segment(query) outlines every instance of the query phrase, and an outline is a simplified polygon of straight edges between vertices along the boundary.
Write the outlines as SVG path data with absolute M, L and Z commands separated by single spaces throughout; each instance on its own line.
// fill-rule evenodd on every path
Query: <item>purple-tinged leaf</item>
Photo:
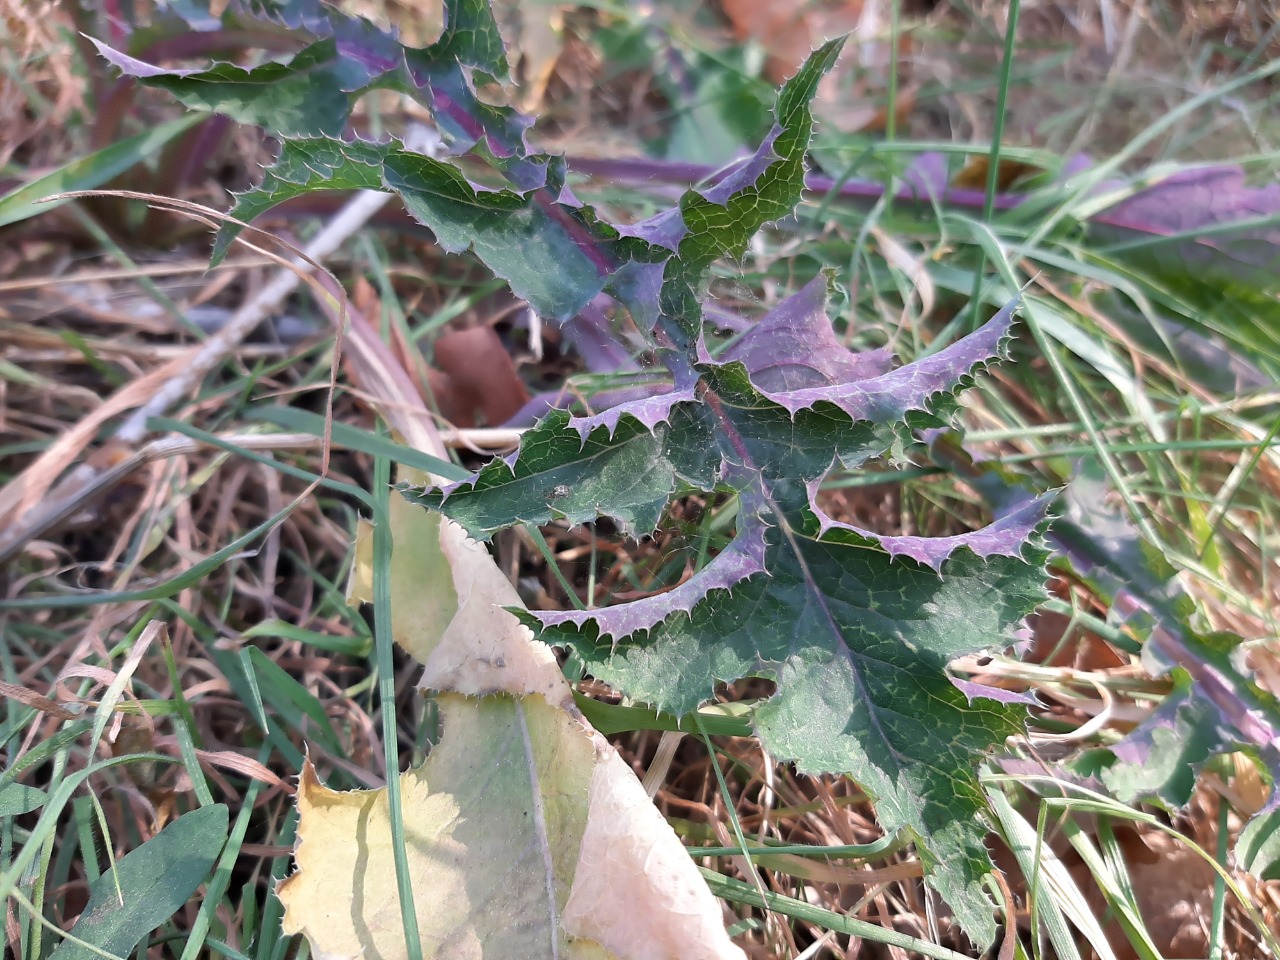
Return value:
M 1251 362 L 1239 339 L 1230 343 L 1222 330 L 1180 319 L 1146 314 L 1135 308 L 1127 298 L 1109 294 L 1102 305 L 1110 319 L 1134 342 L 1136 347 L 1151 358 L 1164 358 L 1184 372 L 1187 377 L 1212 393 L 1238 396 L 1268 390 L 1274 386 L 1277 377 L 1268 375 L 1258 362 Z M 1235 338 L 1246 331 L 1246 324 L 1231 324 L 1227 329 Z
M 1036 789 L 1036 780 L 1048 774 L 1057 780 L 1099 793 L 1105 793 L 1105 786 L 1097 777 L 1083 774 L 1077 770 L 1062 764 L 1047 763 L 1044 757 L 1038 756 L 1032 759 L 1016 756 L 1001 756 L 993 759 L 993 765 L 1001 771 L 1015 777 L 1027 778 L 1027 786 L 1031 789 Z
M 206 70 L 167 70 L 148 64 L 92 40 L 101 55 L 125 74 L 168 91 L 189 107 L 222 113 L 242 123 L 262 125 L 287 136 L 337 136 L 345 128 L 350 109 L 351 91 L 360 87 L 365 78 L 359 67 L 348 67 L 339 59 L 333 40 L 318 41 L 297 53 L 288 65 L 270 62 L 248 69 L 229 64 L 218 64 Z
M 470 536 L 483 540 L 516 523 L 544 524 L 561 518 L 573 525 L 592 521 L 603 515 L 615 519 L 624 532 L 640 536 L 652 531 L 678 485 L 676 464 L 664 453 L 665 431 L 653 432 L 633 418 L 624 419 L 610 436 L 603 430 L 583 441 L 569 425 L 569 414 L 555 410 L 523 437 L 519 454 L 494 459 L 470 479 L 427 492 L 404 489 L 406 499 L 440 509 L 465 528 Z
M 952 659 L 1017 639 L 1024 618 L 1044 596 L 1040 530 L 1021 551 L 1003 531 L 974 534 L 974 548 L 903 546 L 899 552 L 946 558 L 944 577 L 834 528 L 818 536 L 806 486 L 827 474 L 835 458 L 848 466 L 895 448 L 955 408 L 955 393 L 998 357 L 1009 334 L 1013 304 L 978 332 L 935 355 L 892 370 L 884 353 L 860 358 L 839 350 L 823 311 L 824 283 L 787 304 L 732 357 L 715 362 L 699 352 L 703 330 L 702 289 L 713 261 L 742 254 L 758 229 L 790 215 L 801 196 L 813 119 L 809 103 L 842 42 L 824 43 L 780 92 L 771 133 L 752 156 L 681 198 L 679 210 L 618 230 L 572 196 L 560 161 L 524 149 L 525 117 L 477 101 L 470 76 L 499 70 L 501 48 L 483 0 L 450 0 L 447 33 L 420 52 L 310 0 L 261 0 L 257 8 L 310 26 L 318 38 L 289 64 L 263 65 L 250 79 L 278 78 L 287 127 L 339 138 L 354 98 L 371 87 L 398 89 L 428 106 L 444 134 L 504 177 L 509 188 L 497 189 L 465 177 L 456 166 L 390 145 L 377 156 L 380 178 L 449 250 L 472 250 L 542 315 L 567 320 L 603 290 L 622 302 L 672 376 L 675 389 L 584 418 L 555 411 L 524 435 L 518 455 L 495 459 L 461 485 L 406 496 L 442 509 L 481 539 L 512 525 L 613 517 L 630 534 L 653 530 L 673 495 L 737 492 L 741 511 L 737 535 L 704 571 L 662 597 L 544 625 L 546 637 L 574 647 L 592 672 L 632 697 L 683 713 L 713 694 L 715 683 L 759 675 L 775 678 L 779 692 L 755 710 L 755 727 L 766 748 L 806 772 L 846 772 L 865 787 L 886 830 L 903 831 L 916 841 L 928 880 L 947 898 L 958 921 L 983 948 L 996 934 L 983 877 L 991 870 L 981 817 L 986 801 L 973 764 L 1021 727 L 1020 709 L 986 695 L 970 701 L 945 672 Z M 261 81 L 252 96 L 224 81 L 246 79 L 241 68 L 217 67 L 197 74 L 147 78 L 215 109 L 264 97 Z M 319 190 L 334 170 L 367 185 L 374 162 L 345 156 L 339 145 L 337 161 L 279 183 Z M 298 93 L 309 83 L 329 97 L 322 117 Z
M 1001 516 L 986 527 L 956 535 L 937 537 L 906 535 L 884 535 L 833 519 L 818 507 L 817 497 L 821 482 L 815 480 L 808 483 L 809 508 L 818 521 L 820 537 L 835 529 L 851 533 L 865 543 L 880 546 L 893 558 L 905 556 L 942 574 L 944 563 L 959 549 L 966 548 L 978 557 L 1004 556 L 1018 557 L 1032 534 L 1045 520 L 1057 493 L 1045 493 Z
M 401 150 L 389 153 L 384 160 L 383 177 L 387 185 L 400 195 L 411 215 L 431 228 L 441 246 L 451 252 L 469 249 L 509 283 L 514 294 L 528 301 L 541 315 L 561 321 L 570 318 L 598 294 L 615 265 L 604 238 L 594 227 L 576 219 L 575 212 L 544 201 L 541 190 L 527 195 L 514 190 L 492 190 L 470 182 L 453 164 Z M 559 182 L 559 163 L 545 156 L 548 182 Z
M 1194 232 L 1209 227 L 1277 216 L 1280 212 L 1280 184 L 1272 183 L 1262 187 L 1249 186 L 1243 169 L 1236 165 L 1212 165 L 1175 171 L 1162 179 L 1107 208 L 1094 218 L 1094 222 L 1141 232 L 1166 236 Z M 1276 248 L 1280 247 L 1280 225 L 1255 228 L 1257 237 L 1271 248 L 1268 263 L 1276 254 Z
M 940 152 L 930 151 L 921 154 L 914 158 L 904 172 L 902 178 L 907 190 L 911 192 L 912 198 L 920 202 L 941 202 L 947 193 L 949 182 L 948 158 Z
M 1201 635 L 1183 627 L 1157 622 L 1144 646 L 1144 661 L 1153 674 L 1181 673 L 1190 681 L 1161 704 L 1154 714 L 1113 749 L 1118 763 L 1102 772 L 1103 780 L 1125 800 L 1154 796 L 1175 807 L 1187 804 L 1195 785 L 1195 774 L 1214 755 L 1242 750 L 1253 755 L 1268 773 L 1273 787 L 1262 813 L 1280 809 L 1280 789 L 1276 785 L 1280 770 L 1280 702 L 1258 684 L 1248 665 L 1240 637 L 1227 634 Z M 1119 614 L 1148 613 L 1131 594 L 1120 597 Z M 1170 764 L 1168 753 L 1177 749 L 1181 764 Z
M 1002 354 L 1009 339 L 1019 301 L 1015 299 L 979 329 L 935 354 L 894 370 L 865 379 L 849 379 L 819 386 L 776 390 L 761 388 L 761 393 L 793 414 L 823 403 L 837 407 L 854 420 L 887 423 L 903 422 L 909 412 L 928 409 L 931 399 L 949 397 L 971 377 Z
M 793 761 L 801 772 L 848 771 L 873 800 L 884 830 L 908 829 L 916 839 L 927 873 L 965 926 L 978 939 L 995 933 L 984 921 L 991 913 L 979 892 L 986 856 L 979 819 L 984 802 L 972 769 L 973 760 L 1020 730 L 1020 704 L 1001 703 L 999 691 L 972 700 L 944 671 L 951 660 L 1008 642 L 1043 593 L 1043 548 L 1027 547 L 1031 563 L 1001 554 L 982 559 L 967 551 L 956 552 L 944 576 L 852 543 L 814 539 L 792 524 L 795 506 L 785 485 L 772 477 L 763 574 L 747 577 L 726 593 L 714 591 L 685 615 L 668 617 L 623 642 L 598 634 L 594 619 L 616 627 L 609 609 L 571 618 L 584 626 L 544 625 L 543 639 L 573 648 L 592 675 L 665 712 L 680 715 L 711 695 L 715 683 L 754 675 L 775 679 L 778 693 L 756 709 L 755 729 L 772 756 Z
M 633 350 L 613 332 L 605 309 L 612 303 L 610 298 L 600 295 L 582 309 L 578 314 L 561 325 L 561 336 L 571 344 L 582 358 L 588 371 L 595 373 L 610 373 L 627 372 L 638 369 Z
M 648 630 L 677 613 L 687 615 L 714 590 L 728 591 L 750 577 L 765 573 L 766 532 L 768 527 L 761 515 L 762 505 L 758 502 L 760 494 L 749 487 L 744 491 L 737 534 L 730 544 L 703 568 L 679 586 L 660 594 L 603 608 L 565 611 L 536 611 L 529 614 L 545 627 L 594 625 L 600 637 L 613 638 L 629 637 Z
M 873 378 L 889 372 L 893 361 L 892 352 L 884 348 L 858 354 L 848 350 L 836 335 L 826 312 L 829 280 L 822 274 L 769 313 L 740 340 L 718 358 L 721 362 L 740 361 L 745 365 L 754 384 L 762 390 L 782 392 Z
M 1259 686 L 1245 662 L 1240 638 L 1224 634 L 1203 636 L 1184 629 L 1167 629 L 1158 623 L 1148 639 L 1143 657 L 1154 674 L 1172 673 L 1179 685 L 1144 722 L 1112 749 L 1116 762 L 1100 770 L 1103 781 L 1114 794 L 1127 802 L 1155 799 L 1173 808 L 1185 806 L 1194 792 L 1199 771 L 1213 756 L 1242 750 L 1254 757 L 1269 774 L 1272 784 L 1270 796 L 1260 814 L 1280 810 L 1280 794 L 1275 778 L 1280 769 L 1280 702 Z
M 1054 527 L 1053 536 L 1076 571 L 1110 604 L 1112 616 L 1147 638 L 1142 654 L 1149 670 L 1158 676 L 1180 667 L 1193 682 L 1183 696 L 1174 696 L 1172 707 L 1157 714 L 1146 729 L 1135 730 L 1137 756 L 1144 748 L 1140 742 L 1154 737 L 1190 709 L 1212 729 L 1233 730 L 1226 739 L 1249 745 L 1268 767 L 1273 780 L 1280 779 L 1280 710 L 1252 679 L 1237 638 L 1233 640 L 1224 635 L 1203 636 L 1191 629 L 1187 621 L 1193 605 L 1178 585 L 1166 560 L 1147 545 L 1123 514 L 1105 507 L 1106 484 L 1097 465 L 1087 461 L 1068 491 L 1066 517 Z M 1150 791 L 1175 806 L 1186 803 L 1191 795 L 1152 780 L 1152 767 L 1133 768 L 1131 782 L 1147 782 Z
M 605 427 L 611 438 L 616 431 L 621 418 L 625 415 L 634 419 L 651 431 L 661 423 L 669 422 L 674 406 L 680 403 L 692 403 L 695 399 L 695 386 L 685 387 L 619 404 L 608 409 L 599 414 L 583 417 L 573 417 L 570 421 L 570 426 L 577 431 L 580 437 L 585 441 L 597 427 Z
M 969 680 L 951 677 L 952 684 L 965 695 L 971 705 L 977 700 L 987 699 L 1003 704 L 1033 707 L 1044 707 L 1033 691 L 1013 691 Z
M 542 426 L 523 443 L 515 468 L 527 457 L 554 470 L 577 461 L 584 436 L 603 451 L 616 441 L 633 444 L 652 422 L 656 453 L 682 487 L 695 490 L 734 489 L 739 493 L 739 535 L 706 569 L 671 592 L 604 609 L 530 614 L 547 641 L 573 648 L 592 674 L 629 695 L 678 714 L 710 695 L 715 682 L 762 675 L 776 679 L 779 692 L 757 710 L 757 730 L 768 750 L 806 770 L 845 770 L 866 787 L 886 828 L 916 830 L 932 881 L 956 908 L 965 926 L 981 939 L 990 912 L 974 898 L 985 861 L 980 832 L 955 825 L 974 821 L 984 803 L 971 767 L 974 758 L 1018 729 L 1019 696 L 952 683 L 945 666 L 958 656 L 1016 642 L 1026 616 L 1043 596 L 1043 499 L 987 529 L 930 544 L 920 537 L 884 542 L 829 525 L 824 535 L 809 508 L 811 492 L 831 468 L 833 450 L 844 460 L 880 455 L 899 439 L 909 413 L 927 419 L 953 405 L 952 394 L 995 357 L 1008 335 L 1008 313 L 990 326 L 940 354 L 858 382 L 882 402 L 865 404 L 861 417 L 817 401 L 791 412 L 755 384 L 744 360 L 696 363 L 697 385 L 565 424 L 559 434 Z M 785 307 L 743 353 L 764 379 L 778 373 L 761 344 L 780 338 L 779 360 L 800 357 L 806 339 L 822 342 L 824 281 Z M 499 497 L 521 499 L 490 484 L 483 490 L 456 489 L 440 506 L 469 527 Z M 863 368 L 838 359 L 807 376 L 856 376 Z M 805 388 L 839 395 L 849 382 Z M 629 511 L 633 488 L 619 490 Z M 490 465 L 480 477 L 507 469 Z
M 680 239 L 677 263 L 683 276 L 700 276 L 717 258 L 742 256 L 749 240 L 763 225 L 790 215 L 801 198 L 804 185 L 805 159 L 813 121 L 810 104 L 820 78 L 834 63 L 844 45 L 844 39 L 829 41 L 815 51 L 780 93 L 775 111 L 775 124 L 753 156 L 735 166 L 714 185 L 701 191 L 691 190 L 683 196 L 680 207 L 687 233 Z
M 621 237 L 638 239 L 650 246 L 659 247 L 672 253 L 678 250 L 680 242 L 688 232 L 680 210 L 677 206 L 657 214 L 645 220 L 629 224 L 614 225 Z
M 466 151 L 483 138 L 496 157 L 524 156 L 527 150 L 523 135 L 532 121 L 510 109 L 493 106 L 477 99 L 466 71 L 476 71 L 492 80 L 505 80 L 508 70 L 502 40 L 486 0 L 446 0 L 444 7 L 444 29 L 438 39 L 426 48 L 404 47 L 394 29 L 387 32 L 365 18 L 349 16 L 320 0 L 248 0 L 243 6 L 252 17 L 271 21 L 321 39 L 332 39 L 342 62 L 363 67 L 367 78 L 358 86 L 365 87 L 377 80 L 418 100 L 431 109 L 444 136 L 452 141 L 458 153 Z
M 1261 764 L 1273 785 L 1280 782 L 1280 702 L 1259 686 L 1248 666 L 1238 636 L 1198 634 L 1188 623 L 1194 604 L 1180 588 L 1166 559 L 1146 543 L 1124 515 L 1105 506 L 1108 487 L 1099 464 L 1086 460 L 1064 496 L 1065 514 L 1054 522 L 1049 539 L 1070 562 L 1073 573 L 1110 605 L 1111 616 L 1145 640 L 1142 659 L 1152 675 L 1173 675 L 1178 686 L 1150 716 L 1112 750 L 1114 761 L 1097 771 L 1110 790 L 1127 802 L 1153 798 L 1175 809 L 1191 800 L 1198 770 L 1214 755 L 1243 749 Z M 1018 511 L 1025 506 L 1028 495 L 1001 477 L 998 463 L 989 463 L 971 481 L 999 510 Z M 972 471 L 948 437 L 937 437 L 933 446 L 935 459 Z M 1280 789 L 1273 787 L 1267 810 L 1280 809 Z
M 1210 298 L 1222 283 L 1242 284 L 1268 294 L 1275 291 L 1280 271 L 1280 186 L 1249 187 L 1243 169 L 1234 164 L 1180 170 L 1089 218 L 1086 225 L 1095 233 L 1122 240 L 1111 252 L 1149 268 L 1181 292 L 1195 293 L 1201 286 Z M 982 210 L 986 201 L 984 190 L 951 188 L 947 158 L 939 152 L 927 152 L 916 157 L 903 174 L 903 185 L 894 195 L 897 201 Z M 703 179 L 715 172 L 709 166 L 661 160 L 606 160 L 574 156 L 568 163 L 572 171 L 646 184 L 691 182 Z M 842 178 L 838 181 L 818 173 L 808 173 L 804 186 L 817 193 L 834 193 L 848 199 L 873 202 L 885 194 L 883 181 Z M 1278 322 L 1273 298 L 1259 298 L 1259 305 L 1267 315 L 1262 326 L 1246 316 L 1239 321 L 1263 333 Z M 1092 161 L 1079 153 L 1065 163 L 1059 175 L 1063 182 L 1087 170 Z M 1026 193 L 999 193 L 994 198 L 995 210 L 1015 210 L 1030 198 Z M 1118 187 L 1115 180 L 1094 187 L 1095 194 Z

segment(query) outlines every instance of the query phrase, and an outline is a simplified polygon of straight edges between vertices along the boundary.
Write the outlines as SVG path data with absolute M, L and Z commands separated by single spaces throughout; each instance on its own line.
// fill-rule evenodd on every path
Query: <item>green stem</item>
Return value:
M 422 960 L 423 955 L 408 860 L 400 775 L 393 652 L 390 562 L 393 548 L 389 508 L 390 486 L 390 459 L 379 455 L 374 461 L 373 491 L 376 501 L 373 534 L 374 565 L 373 569 L 374 631 L 377 656 L 378 686 L 381 709 L 392 847 L 402 925 L 409 960 Z

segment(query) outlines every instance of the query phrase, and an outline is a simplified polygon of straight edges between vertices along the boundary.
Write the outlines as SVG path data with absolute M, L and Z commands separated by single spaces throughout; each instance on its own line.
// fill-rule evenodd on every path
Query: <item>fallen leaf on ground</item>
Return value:
M 424 957 L 552 957 L 650 960 L 743 957 L 724 930 L 721 909 L 683 847 L 613 748 L 581 718 L 553 655 L 504 606 L 520 605 L 517 594 L 481 545 L 467 539 L 460 527 L 396 497 L 390 523 L 396 545 L 391 564 L 392 630 L 397 642 L 426 665 L 422 685 L 436 690 L 444 736 L 421 767 L 401 775 L 408 855 Z M 407 956 L 397 895 L 387 790 L 336 792 L 322 786 L 308 764 L 300 784 L 297 871 L 279 887 L 286 933 L 304 932 L 316 955 L 391 960 Z M 372 555 L 367 534 L 360 540 L 349 592 L 352 601 L 372 596 Z
M 429 373 L 430 385 L 441 415 L 458 427 L 493 426 L 504 423 L 528 401 L 529 395 L 506 348 L 492 327 L 481 326 L 443 332 L 434 342 L 434 366 Z

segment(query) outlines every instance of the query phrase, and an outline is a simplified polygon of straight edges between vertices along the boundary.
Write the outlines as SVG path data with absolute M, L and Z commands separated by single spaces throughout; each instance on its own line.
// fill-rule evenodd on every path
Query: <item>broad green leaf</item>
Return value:
M 91 885 L 88 905 L 72 928 L 71 936 L 104 952 L 120 957 L 128 956 L 142 939 L 182 907 L 205 879 L 220 852 L 227 835 L 228 815 L 226 805 L 214 804 L 184 814 L 152 838 L 117 861 L 115 871 L 107 870 Z M 99 960 L 100 955 L 71 940 L 66 940 L 51 954 L 51 960 Z
M 407 151 L 389 153 L 384 165 L 384 180 L 402 199 L 408 211 L 432 230 L 441 246 L 450 253 L 471 249 L 489 268 L 509 282 L 513 291 L 549 317 L 569 319 L 601 289 L 612 265 L 604 251 L 593 249 L 604 239 L 580 221 L 571 207 L 550 201 L 546 193 L 526 194 L 517 190 L 492 190 L 470 183 L 454 165 Z M 554 168 L 546 172 L 553 186 L 563 180 L 563 170 Z
M 1241 867 L 1262 880 L 1280 880 L 1280 810 L 1273 809 L 1254 818 L 1242 830 L 1238 839 L 1235 857 Z
M 141 61 L 93 40 L 102 55 L 125 74 L 167 91 L 189 107 L 221 113 L 243 123 L 260 125 L 285 141 L 279 163 L 266 173 L 263 183 L 240 197 L 232 215 L 247 221 L 286 199 L 317 190 L 381 188 L 380 157 L 386 148 L 344 139 L 354 104 L 371 89 L 392 88 L 429 109 L 449 149 L 456 153 L 477 150 L 522 191 L 544 186 L 544 162 L 530 162 L 524 137 L 531 120 L 510 108 L 479 100 L 472 79 L 505 79 L 507 68 L 502 41 L 486 0 L 446 0 L 444 29 L 437 42 L 422 48 L 404 46 L 395 33 L 317 0 L 251 0 L 246 12 L 289 28 L 293 37 L 312 40 L 285 62 L 270 59 L 249 68 L 223 63 L 204 69 L 169 70 Z M 228 223 L 220 229 L 213 260 L 220 261 L 241 228 Z
M 201 114 L 192 114 L 165 123 L 68 163 L 54 171 L 14 189 L 0 199 L 0 226 L 15 223 L 54 209 L 66 201 L 43 202 L 48 198 L 63 193 L 97 188 L 156 153 L 165 145 L 204 118 Z
M 283 202 L 319 189 L 332 190 L 383 189 L 381 166 L 386 147 L 378 144 L 313 137 L 284 139 L 277 162 L 266 170 L 258 186 L 238 196 L 229 215 L 248 224 L 261 214 Z M 242 229 L 238 224 L 226 223 L 219 229 L 211 259 L 215 265 L 223 260 L 232 242 Z
M 827 42 L 782 91 L 773 129 L 755 153 L 706 189 L 687 191 L 678 208 L 639 224 L 620 226 L 605 223 L 565 187 L 563 160 L 528 153 L 523 136 L 530 119 L 477 100 L 467 72 L 475 67 L 502 75 L 501 45 L 486 4 L 465 0 L 448 3 L 446 33 L 431 47 L 414 50 L 361 18 L 348 18 L 315 0 L 261 1 L 254 6 L 260 14 L 318 38 L 286 64 L 271 62 L 247 69 L 221 63 L 207 70 L 163 70 L 99 45 L 100 52 L 125 73 L 171 92 L 188 105 L 225 113 L 243 122 L 260 124 L 285 140 L 280 157 L 258 186 L 239 197 L 232 215 L 247 221 L 286 200 L 318 190 L 383 188 L 398 194 L 411 214 L 432 229 L 444 250 L 470 250 L 544 316 L 567 321 L 606 286 L 629 307 L 641 326 L 649 328 L 662 313 L 691 340 L 700 314 L 693 287 L 714 258 L 741 255 L 750 236 L 764 224 L 790 214 L 803 189 L 804 161 L 812 119 L 808 104 L 820 78 L 837 57 L 843 41 Z M 470 181 L 455 165 L 402 148 L 398 141 L 376 144 L 341 138 L 353 103 L 364 91 L 386 85 L 422 101 L 458 151 L 475 148 L 511 186 L 499 189 Z M 217 262 L 241 228 L 230 223 L 221 228 L 213 255 Z M 660 303 L 657 290 L 664 264 L 669 277 Z
M 350 189 L 383 189 L 399 195 L 409 213 L 432 230 L 441 246 L 449 252 L 472 251 L 520 295 L 549 317 L 568 319 L 602 288 L 613 266 L 612 259 L 592 247 L 607 240 L 607 231 L 580 221 L 577 212 L 522 189 L 495 189 L 472 183 L 452 164 L 403 149 L 398 142 L 374 143 L 319 137 L 286 139 L 276 164 L 266 170 L 261 185 L 238 196 L 232 215 L 247 222 L 284 201 L 319 190 Z M 563 180 L 562 162 L 529 161 L 524 170 L 540 188 L 549 176 L 555 184 Z M 214 252 L 215 261 L 222 257 L 241 228 L 230 223 L 220 230 Z
M 981 878 L 989 869 L 980 817 L 985 805 L 973 771 L 975 760 L 1021 728 L 1017 711 L 995 701 L 970 701 L 945 675 L 948 660 L 1011 640 L 1015 629 L 1041 597 L 1042 568 L 1015 556 L 978 557 L 966 550 L 946 561 L 940 575 L 913 560 L 895 560 L 848 537 L 813 538 L 775 514 L 760 574 L 694 607 L 688 616 L 673 616 L 619 645 L 589 626 L 574 634 L 563 628 L 544 631 L 544 639 L 573 647 L 593 676 L 677 716 L 712 696 L 714 682 L 764 675 L 777 681 L 778 693 L 755 711 L 754 726 L 770 755 L 795 761 L 801 772 L 847 772 L 875 799 L 878 821 L 887 832 L 903 828 L 914 834 L 930 876 L 970 931 L 983 935 Z M 623 605 L 604 611 L 595 621 L 605 627 L 634 614 Z
M 304 48 L 287 64 L 268 62 L 248 69 L 231 64 L 218 64 L 206 70 L 166 71 L 121 53 L 95 40 L 100 54 L 125 73 L 168 92 L 190 108 L 222 113 L 239 122 L 266 126 L 287 136 L 336 135 L 344 129 L 350 109 L 351 93 L 367 83 L 370 77 L 349 68 L 332 40 L 322 40 Z
M 570 416 L 555 410 L 525 437 L 520 456 L 511 463 L 496 458 L 470 481 L 462 481 L 444 489 L 441 495 L 420 498 L 432 506 L 447 498 L 452 504 L 449 515 L 472 535 L 483 540 L 516 521 L 539 524 L 563 517 L 574 524 L 595 520 L 607 503 L 608 513 L 626 529 L 641 535 L 653 531 L 667 502 L 677 488 L 676 470 L 665 444 L 665 430 L 651 431 L 636 420 L 627 420 L 610 437 L 603 427 L 584 441 L 569 427 Z
M 226 114 L 242 122 L 262 125 L 284 136 L 336 136 L 346 128 L 355 100 L 369 89 L 387 86 L 432 107 L 442 133 L 466 150 L 483 137 L 494 156 L 523 155 L 526 120 L 511 110 L 482 102 L 475 95 L 468 73 L 504 80 L 507 68 L 497 27 L 485 0 L 448 0 L 445 5 L 445 28 L 437 42 L 425 48 L 405 47 L 393 31 L 385 31 L 363 17 L 350 16 L 318 0 L 252 0 L 248 11 L 290 28 L 293 37 L 312 40 L 285 62 L 270 60 L 249 68 L 223 63 L 206 69 L 166 70 L 128 56 L 95 41 L 101 54 L 125 73 L 167 91 L 187 105 Z
M 13 817 L 40 809 L 48 799 L 48 793 L 38 788 L 16 783 L 0 784 L 0 817 Z

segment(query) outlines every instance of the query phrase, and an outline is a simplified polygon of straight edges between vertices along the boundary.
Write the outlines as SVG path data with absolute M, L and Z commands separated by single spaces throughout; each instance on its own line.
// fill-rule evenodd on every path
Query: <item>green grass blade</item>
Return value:
M 720 874 L 712 870 L 699 868 L 714 894 L 728 900 L 764 909 L 841 933 L 859 937 L 870 941 L 904 949 L 938 960 L 967 960 L 966 956 L 928 941 L 891 930 L 875 924 L 818 907 L 800 900 L 767 891 L 763 896 L 755 886 Z
M 48 794 L 39 788 L 15 783 L 8 783 L 0 787 L 0 817 L 13 817 L 33 812 L 41 808 L 48 801 Z
M 127 955 L 149 933 L 180 909 L 203 881 L 226 840 L 228 809 L 219 803 L 183 815 L 150 840 L 120 859 L 116 871 L 124 902 L 119 901 L 112 873 L 105 873 L 91 886 L 89 903 L 72 929 L 74 937 L 116 957 Z M 55 950 L 49 960 L 88 960 L 98 955 L 79 944 L 67 941 Z
M 48 198 L 62 193 L 93 189 L 101 186 L 155 153 L 173 139 L 209 115 L 201 113 L 193 113 L 169 122 L 70 162 L 54 171 L 13 190 L 0 199 L 0 226 L 9 225 L 52 210 L 68 201 L 40 202 Z
M 422 960 L 423 954 L 408 862 L 402 792 L 400 788 L 395 679 L 393 652 L 394 642 L 391 631 L 391 559 L 393 546 L 389 507 L 390 487 L 390 459 L 378 455 L 374 461 L 373 493 L 375 502 L 373 545 L 374 630 L 387 783 L 387 791 L 394 861 L 402 924 L 409 960 Z
M 453 463 L 395 442 L 386 437 L 342 423 L 334 422 L 331 426 L 330 435 L 333 442 L 345 448 L 376 456 L 383 456 L 393 461 L 448 480 L 462 480 L 471 476 L 471 471 Z M 280 406 L 268 406 L 247 411 L 250 416 L 296 432 L 307 433 L 320 437 L 324 436 L 325 422 L 323 416 L 295 408 Z

